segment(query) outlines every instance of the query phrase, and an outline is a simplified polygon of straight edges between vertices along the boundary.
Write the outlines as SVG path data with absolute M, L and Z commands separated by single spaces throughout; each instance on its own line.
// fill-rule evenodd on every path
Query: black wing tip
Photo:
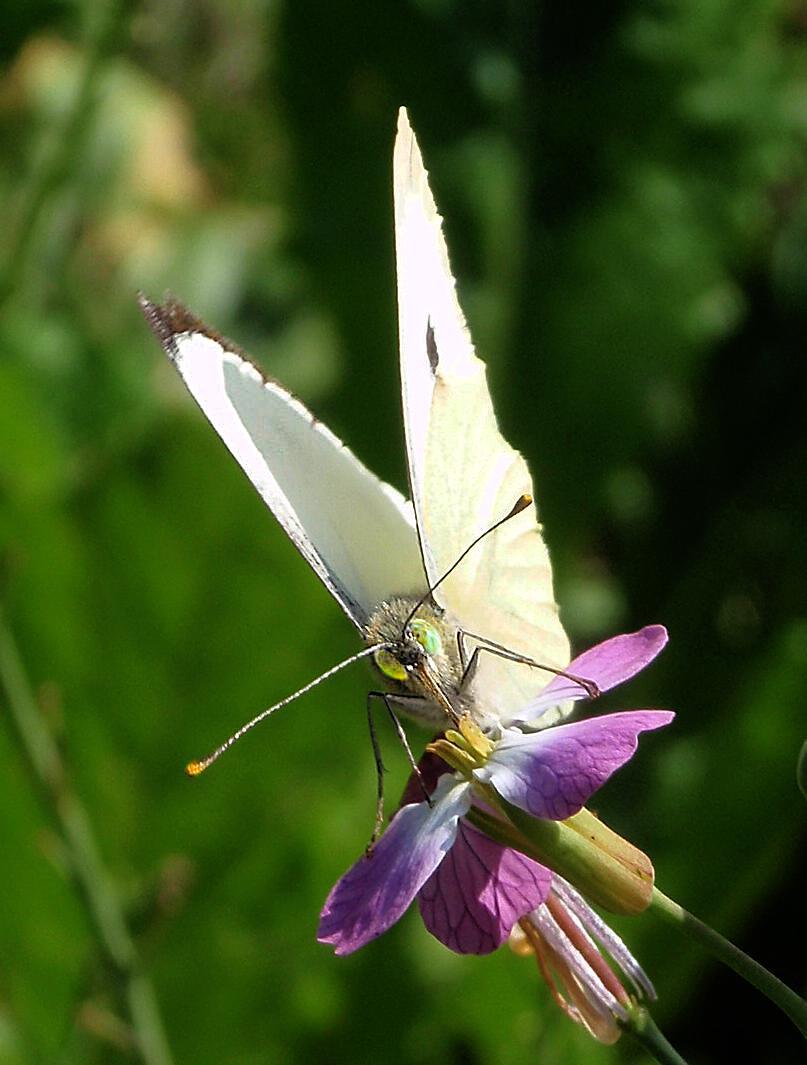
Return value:
M 168 355 L 175 361 L 178 353 L 175 338 L 179 333 L 197 331 L 202 324 L 191 313 L 186 307 L 173 297 L 167 294 L 163 303 L 152 302 L 142 292 L 138 292 L 137 297 L 138 303 L 148 325 Z
M 172 361 L 176 361 L 178 354 L 176 336 L 185 333 L 199 333 L 213 340 L 226 350 L 244 357 L 242 350 L 227 338 L 209 326 L 180 301 L 170 294 L 166 294 L 162 303 L 153 303 L 141 292 L 137 292 L 138 303 L 148 325 Z

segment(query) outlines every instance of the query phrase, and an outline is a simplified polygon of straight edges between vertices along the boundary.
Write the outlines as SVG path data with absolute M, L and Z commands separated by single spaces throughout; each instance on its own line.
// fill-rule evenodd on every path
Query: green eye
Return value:
M 423 648 L 427 654 L 432 655 L 439 653 L 442 647 L 441 638 L 435 626 L 428 622 L 418 619 L 411 623 L 411 632 L 415 639 Z
M 408 675 L 403 665 L 387 650 L 380 650 L 373 656 L 376 664 L 383 674 L 393 679 L 400 681 L 405 681 Z

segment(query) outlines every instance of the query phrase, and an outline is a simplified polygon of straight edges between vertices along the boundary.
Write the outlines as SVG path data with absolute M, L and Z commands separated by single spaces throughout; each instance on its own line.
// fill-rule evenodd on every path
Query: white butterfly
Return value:
M 395 703 L 420 722 L 441 727 L 468 711 L 480 725 L 512 720 L 551 678 L 549 673 L 500 656 L 503 649 L 560 670 L 570 662 L 569 646 L 553 596 L 550 564 L 535 512 L 530 475 L 522 457 L 500 435 L 489 395 L 484 364 L 477 358 L 457 298 L 441 224 L 406 110 L 401 108 L 394 152 L 394 193 L 401 371 L 411 502 L 370 473 L 342 443 L 279 384 L 266 378 L 235 348 L 174 300 L 158 306 L 140 298 L 146 318 L 204 413 L 289 536 L 368 643 Z M 502 519 L 522 495 L 530 504 L 483 539 L 433 592 L 429 591 L 479 535 Z

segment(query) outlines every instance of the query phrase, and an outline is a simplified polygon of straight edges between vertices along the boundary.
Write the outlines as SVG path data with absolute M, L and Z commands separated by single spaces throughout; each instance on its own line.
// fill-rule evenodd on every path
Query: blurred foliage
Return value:
M 527 454 L 535 475 L 565 619 L 577 645 L 655 620 L 668 624 L 673 642 L 659 663 L 607 706 L 673 705 L 679 719 L 598 797 L 605 819 L 652 854 L 661 887 L 804 992 L 804 805 L 793 776 L 807 721 L 807 523 L 804 336 L 807 331 L 807 6 L 803 0 L 565 5 L 438 0 L 348 5 L 253 0 L 82 5 L 36 0 L 6 9 L 0 51 L 0 522 L 3 614 L 81 799 L 154 986 L 175 1060 L 198 1064 L 348 1061 L 453 1065 L 640 1061 L 629 1045 L 600 1049 L 558 1013 L 532 967 L 504 951 L 489 959 L 457 958 L 429 939 L 414 915 L 356 956 L 339 961 L 314 941 L 318 910 L 331 883 L 360 852 L 372 823 L 373 767 L 364 718 L 364 679 L 343 674 L 272 721 L 196 784 L 183 779 L 180 768 L 254 713 L 356 648 L 355 638 L 184 393 L 138 315 L 133 293 L 173 290 L 293 389 L 383 477 L 404 484 L 396 357 L 390 170 L 396 106 L 408 104 L 443 212 L 463 299 L 508 437 Z M 50 811 L 27 767 L 14 728 L 0 728 L 0 847 L 5 875 L 0 924 L 0 1064 L 117 1062 L 132 1057 L 118 1019 L 120 992 L 65 869 Z M 658 985 L 658 1021 L 691 1062 L 801 1060 L 798 1038 L 771 1006 L 666 928 L 645 919 L 615 922 Z M 393 790 L 406 770 L 388 735 Z

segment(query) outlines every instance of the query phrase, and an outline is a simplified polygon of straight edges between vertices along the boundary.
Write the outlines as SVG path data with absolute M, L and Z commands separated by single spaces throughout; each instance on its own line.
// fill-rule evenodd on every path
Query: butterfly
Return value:
M 422 158 L 405 109 L 400 110 L 393 160 L 395 232 L 402 393 L 411 502 L 375 476 L 284 387 L 264 375 L 237 348 L 173 299 L 159 305 L 140 297 L 144 316 L 200 407 L 273 514 L 369 646 L 359 656 L 370 655 L 385 684 L 385 696 L 416 721 L 439 729 L 467 714 L 481 726 L 509 720 L 545 686 L 551 676 L 527 661 L 561 672 L 571 657 L 554 598 L 550 562 L 534 506 L 531 478 L 523 457 L 502 438 L 493 411 L 484 364 L 476 355 L 457 297 L 442 228 Z

